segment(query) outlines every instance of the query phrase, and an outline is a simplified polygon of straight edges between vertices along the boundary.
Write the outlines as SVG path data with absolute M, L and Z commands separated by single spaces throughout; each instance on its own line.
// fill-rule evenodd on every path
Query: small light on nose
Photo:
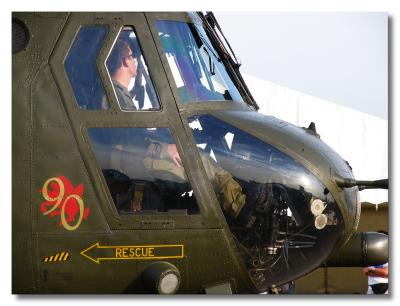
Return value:
M 157 262 L 150 265 L 144 270 L 142 275 L 144 284 L 147 288 L 149 293 L 168 294 L 173 294 L 177 292 L 179 288 L 180 284 L 180 274 L 178 269 L 172 264 L 168 262 Z
M 324 214 L 320 214 L 322 215 L 318 215 L 315 219 L 315 226 L 318 230 L 322 230 L 327 224 L 328 223 L 328 219 L 326 215 Z
M 316 216 L 320 215 L 324 211 L 326 206 L 324 202 L 323 201 L 319 199 L 315 199 L 311 204 L 311 212 L 312 212 L 314 216 Z
M 179 280 L 177 276 L 173 273 L 169 273 L 161 277 L 159 284 L 159 290 L 161 294 L 171 294 L 175 293 L 177 289 L 179 284 Z

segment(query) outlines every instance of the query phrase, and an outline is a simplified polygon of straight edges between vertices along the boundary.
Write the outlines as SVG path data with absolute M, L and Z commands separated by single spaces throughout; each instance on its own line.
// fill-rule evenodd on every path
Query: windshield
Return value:
M 198 25 L 174 21 L 167 21 L 159 20 L 156 24 L 160 39 L 173 76 L 182 102 L 212 101 L 231 100 L 243 102 L 243 100 L 234 84 L 228 74 L 222 62 L 207 36 L 202 27 Z

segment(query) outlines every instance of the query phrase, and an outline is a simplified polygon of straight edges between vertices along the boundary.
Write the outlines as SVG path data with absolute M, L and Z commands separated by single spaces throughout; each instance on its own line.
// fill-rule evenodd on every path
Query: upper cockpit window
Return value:
M 156 24 L 161 42 L 178 90 L 182 102 L 212 101 L 231 100 L 243 102 L 243 100 L 234 84 L 230 78 L 222 62 L 207 36 L 202 27 L 197 25 L 174 21 L 168 21 L 158 20 Z
M 126 111 L 147 110 L 153 110 L 160 109 L 160 105 L 150 77 L 148 69 L 143 56 L 135 33 L 133 27 L 126 27 L 121 32 L 107 60 L 107 68 L 109 72 L 119 104 L 122 110 Z
M 96 63 L 96 59 L 103 42 L 107 33 L 107 29 L 105 27 L 95 26 L 87 26 L 80 29 L 67 56 L 64 65 L 68 78 L 70 82 L 77 102 L 80 108 L 89 110 L 96 109 L 103 109 L 108 108 L 108 104 L 104 100 L 104 91 L 100 80 Z

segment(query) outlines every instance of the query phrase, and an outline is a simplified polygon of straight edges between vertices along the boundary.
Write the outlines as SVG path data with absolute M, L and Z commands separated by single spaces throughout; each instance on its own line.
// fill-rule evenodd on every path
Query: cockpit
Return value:
M 202 25 L 177 21 L 157 20 L 156 25 L 162 47 L 173 76 L 175 84 L 178 90 L 181 103 L 213 101 L 234 101 L 243 103 L 243 99 L 227 71 L 220 57 L 205 32 Z M 68 55 L 64 65 L 79 104 L 82 109 L 108 109 L 108 104 L 99 78 L 97 74 L 96 57 L 106 33 L 106 29 L 102 27 L 89 26 L 80 29 Z M 133 102 L 131 106 L 125 104 L 118 94 L 118 86 L 113 82 L 121 110 L 125 111 L 142 110 L 160 110 L 160 103 L 151 78 L 151 71 L 148 67 L 145 56 L 136 35 L 135 29 L 131 26 L 124 26 L 117 39 L 126 41 L 136 62 L 137 72 L 125 86 Z M 122 63 L 115 63 L 115 53 L 120 53 L 115 45 L 106 63 L 107 69 L 111 79 L 114 80 L 114 71 L 112 67 Z

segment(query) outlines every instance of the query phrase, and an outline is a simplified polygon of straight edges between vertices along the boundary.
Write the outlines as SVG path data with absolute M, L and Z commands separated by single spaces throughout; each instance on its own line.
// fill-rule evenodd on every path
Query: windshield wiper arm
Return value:
M 221 34 L 223 38 L 235 60 L 235 62 L 234 62 L 238 69 L 241 65 L 241 64 L 237 58 L 231 46 L 225 36 L 220 26 L 213 13 L 214 12 L 206 12 L 205 18 L 206 18 L 212 27 L 216 26 L 218 30 Z

